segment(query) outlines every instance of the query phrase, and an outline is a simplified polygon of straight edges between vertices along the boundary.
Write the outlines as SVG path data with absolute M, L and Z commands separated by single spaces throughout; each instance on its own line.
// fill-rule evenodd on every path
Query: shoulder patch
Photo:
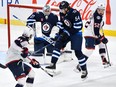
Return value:
M 72 13 L 76 13 L 77 11 L 75 8 Z

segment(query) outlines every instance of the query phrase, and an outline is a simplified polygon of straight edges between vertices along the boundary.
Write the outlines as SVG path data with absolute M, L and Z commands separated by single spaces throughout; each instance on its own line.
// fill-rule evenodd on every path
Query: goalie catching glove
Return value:
M 36 60 L 35 59 L 31 59 L 31 60 L 30 64 L 35 68 L 40 68 L 41 67 L 39 62 Z

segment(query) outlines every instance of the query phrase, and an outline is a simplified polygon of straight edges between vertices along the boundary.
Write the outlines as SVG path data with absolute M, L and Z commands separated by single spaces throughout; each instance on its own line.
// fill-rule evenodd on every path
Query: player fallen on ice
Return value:
M 34 67 L 36 68 L 40 68 L 40 66 L 39 62 L 34 59 L 30 59 L 26 56 L 28 56 L 28 50 L 29 40 L 32 38 L 33 34 L 33 30 L 31 30 L 27 28 L 25 29 L 22 35 L 23 36 L 20 36 L 15 40 L 14 41 L 10 47 L 7 52 L 6 65 L 12 73 L 17 82 L 18 83 L 14 86 L 17 87 L 24 87 L 25 83 L 26 85 L 26 87 L 33 87 L 35 73 L 30 66 L 23 62 L 26 62 L 30 64 Z
M 82 29 L 83 25 L 82 20 L 80 14 L 77 10 L 70 7 L 68 2 L 66 1 L 62 1 L 59 6 L 60 16 L 60 21 L 59 21 L 57 26 L 59 27 L 60 31 L 59 33 L 60 35 L 57 40 L 55 46 L 54 51 L 53 49 L 52 57 L 51 61 L 52 65 L 45 67 L 48 69 L 56 69 L 56 64 L 61 54 L 61 52 L 60 51 L 63 46 L 63 44 L 68 42 L 71 41 L 71 49 L 74 50 L 76 57 L 78 58 L 79 64 L 82 70 L 82 73 L 81 78 L 86 78 L 88 73 L 87 70 L 86 64 L 86 60 L 84 54 L 82 52 Z

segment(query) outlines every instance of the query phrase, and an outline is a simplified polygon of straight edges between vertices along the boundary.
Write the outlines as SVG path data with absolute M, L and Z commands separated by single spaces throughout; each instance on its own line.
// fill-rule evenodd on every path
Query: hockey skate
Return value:
M 50 65 L 45 67 L 46 71 L 50 73 L 51 75 L 55 76 L 60 74 L 61 72 L 62 71 L 57 71 L 56 68 L 56 64 L 52 64 Z
M 102 56 L 102 63 L 105 69 L 106 68 L 110 66 L 110 63 L 108 62 L 104 56 Z
M 45 67 L 48 69 L 54 69 L 55 71 L 56 67 L 56 64 L 52 64 L 48 66 Z
M 79 64 L 78 64 L 74 70 L 77 74 L 78 73 L 81 72 L 81 68 Z
M 82 72 L 81 78 L 83 79 L 86 79 L 88 74 L 87 70 L 83 71 Z

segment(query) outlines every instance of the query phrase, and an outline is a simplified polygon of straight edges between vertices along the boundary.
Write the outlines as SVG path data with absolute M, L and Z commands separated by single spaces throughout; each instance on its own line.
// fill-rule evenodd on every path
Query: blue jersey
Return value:
M 57 25 L 62 31 L 64 29 L 68 31 L 70 34 L 74 34 L 82 30 L 83 25 L 81 17 L 79 12 L 76 10 L 72 8 L 71 7 L 68 13 L 64 15 L 63 13 L 60 13 L 60 23 L 59 21 Z
M 102 15 L 98 14 L 97 9 L 93 15 L 94 17 L 94 32 L 96 36 L 99 36 L 100 35 L 100 31 L 99 33 L 101 27 L 101 25 L 100 27 L 103 17 Z
M 58 21 L 58 19 L 57 15 L 56 15 L 52 13 L 49 14 L 49 16 L 46 16 L 42 13 L 44 12 L 35 12 L 29 16 L 27 20 L 27 25 L 32 27 L 34 22 L 41 22 L 42 26 L 41 25 L 42 32 L 44 35 L 49 36 L 53 27 L 54 25 L 55 27 Z

